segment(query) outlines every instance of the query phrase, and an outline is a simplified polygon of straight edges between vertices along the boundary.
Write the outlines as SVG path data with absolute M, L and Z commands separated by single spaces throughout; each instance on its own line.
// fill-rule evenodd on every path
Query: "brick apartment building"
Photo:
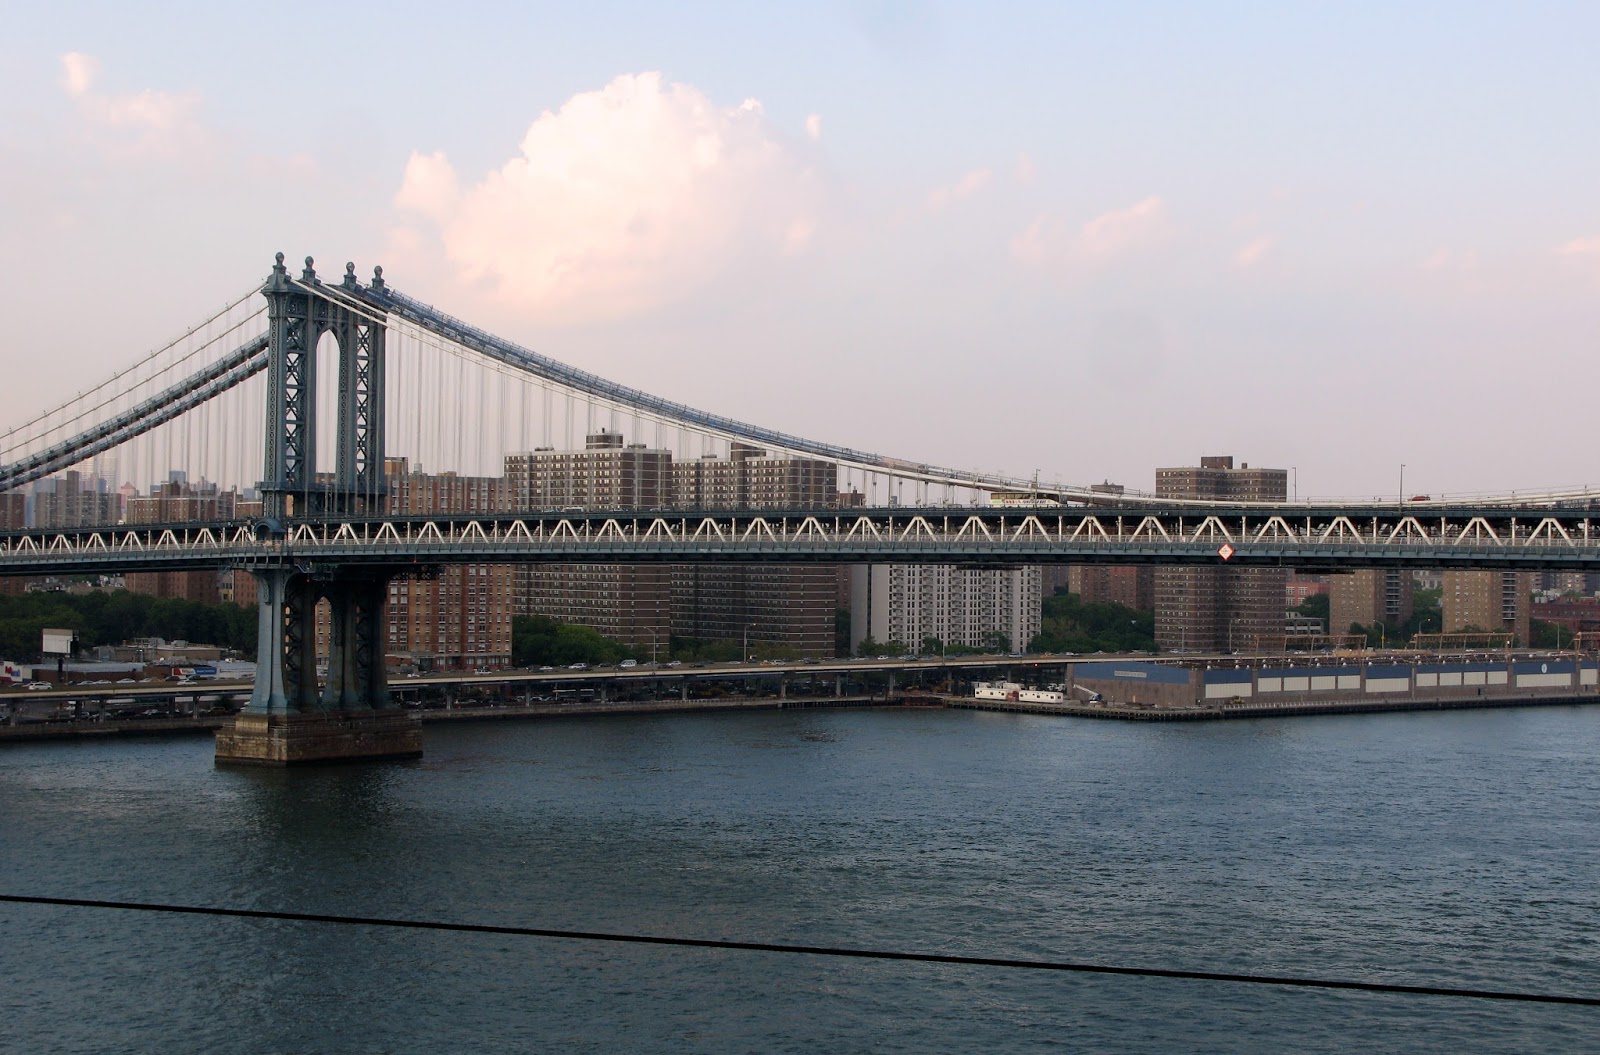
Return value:
M 1231 568 L 1219 561 L 1216 566 L 1196 568 L 1158 568 L 1155 574 L 1156 639 L 1161 648 L 1209 651 L 1241 650 L 1281 640 L 1285 633 L 1285 599 L 1288 570 Z M 1232 456 L 1206 456 L 1198 467 L 1158 468 L 1155 493 L 1161 497 L 1253 502 L 1280 501 L 1287 499 L 1288 474 L 1286 470 L 1250 468 L 1247 462 L 1235 467 Z

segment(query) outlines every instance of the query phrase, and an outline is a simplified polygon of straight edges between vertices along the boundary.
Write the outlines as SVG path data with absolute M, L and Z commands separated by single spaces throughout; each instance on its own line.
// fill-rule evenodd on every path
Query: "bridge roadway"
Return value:
M 1232 565 L 1330 570 L 1393 566 L 1468 568 L 1600 570 L 1600 511 L 1556 506 L 1454 506 L 1410 503 L 1379 506 L 1234 505 L 1180 509 L 1123 507 L 951 508 L 917 507 L 841 510 L 532 512 L 391 517 L 327 517 L 289 523 L 245 522 L 132 525 L 0 532 L 0 575 L 78 574 L 233 567 L 375 567 L 392 571 L 465 563 L 703 563 L 707 562 L 940 563 L 967 565 L 1026 565 L 1060 563 Z

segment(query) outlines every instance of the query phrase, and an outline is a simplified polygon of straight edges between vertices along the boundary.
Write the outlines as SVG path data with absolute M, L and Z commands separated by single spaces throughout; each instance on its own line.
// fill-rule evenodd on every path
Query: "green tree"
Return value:
M 36 593 L 13 597 L 0 597 L 0 653 L 23 660 L 40 658 L 40 631 L 47 626 L 76 629 L 82 649 L 119 644 L 131 638 L 152 637 L 215 645 L 254 659 L 257 632 L 255 611 L 231 604 L 209 604 L 180 600 L 164 600 L 122 590 L 72 595 L 61 593 Z
M 1330 597 L 1327 593 L 1308 595 L 1296 608 L 1297 614 L 1307 617 L 1320 619 L 1325 627 L 1329 626 L 1330 612 Z
M 1561 648 L 1564 644 L 1570 646 L 1574 633 L 1557 623 L 1537 619 L 1530 619 L 1530 647 L 1549 649 Z
M 1401 633 L 1409 642 L 1418 632 L 1439 633 L 1443 627 L 1442 604 L 1442 589 L 1416 589 L 1413 594 L 1413 611 Z
M 1135 610 L 1119 604 L 1105 602 L 1085 603 L 1080 596 L 1063 590 L 1046 599 L 1043 605 L 1041 631 L 1028 645 L 1029 651 L 1078 653 L 1151 651 L 1155 649 L 1153 612 Z
M 615 663 L 628 658 L 638 659 L 635 651 L 587 626 L 565 623 L 543 616 L 523 616 L 513 618 L 512 651 L 513 664 L 520 666 L 565 666 L 577 663 Z

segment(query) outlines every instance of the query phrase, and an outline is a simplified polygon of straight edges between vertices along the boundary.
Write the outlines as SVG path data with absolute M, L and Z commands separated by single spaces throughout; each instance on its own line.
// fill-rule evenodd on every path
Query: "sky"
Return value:
M 787 4 L 463 3 L 280 5 L 65 3 L 14 10 L 0 43 L 0 302 L 7 318 L 3 428 L 128 364 L 263 281 L 275 252 L 316 258 L 324 276 L 380 263 L 391 286 L 549 356 L 674 400 L 795 434 L 918 461 L 1068 482 L 1153 487 L 1154 471 L 1217 453 L 1292 472 L 1299 497 L 1373 496 L 1410 495 L 1600 486 L 1590 391 L 1600 389 L 1600 6 L 1591 3 L 973 4 L 843 0 Z

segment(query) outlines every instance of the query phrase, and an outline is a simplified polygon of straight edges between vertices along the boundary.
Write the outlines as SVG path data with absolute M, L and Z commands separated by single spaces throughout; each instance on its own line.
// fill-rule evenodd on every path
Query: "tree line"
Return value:
M 221 646 L 253 660 L 257 641 L 257 611 L 230 603 L 212 604 L 176 599 L 164 599 L 122 590 L 71 594 L 60 592 L 29 593 L 18 596 L 0 596 L 0 656 L 24 662 L 41 661 L 42 631 L 46 628 L 70 628 L 77 632 L 80 653 L 102 645 L 117 645 L 131 638 L 152 637 Z
M 1062 589 L 1043 601 L 1041 630 L 1029 644 L 1029 651 L 1082 654 L 1156 651 L 1154 611 L 1141 611 L 1111 602 L 1086 602 L 1078 595 Z

